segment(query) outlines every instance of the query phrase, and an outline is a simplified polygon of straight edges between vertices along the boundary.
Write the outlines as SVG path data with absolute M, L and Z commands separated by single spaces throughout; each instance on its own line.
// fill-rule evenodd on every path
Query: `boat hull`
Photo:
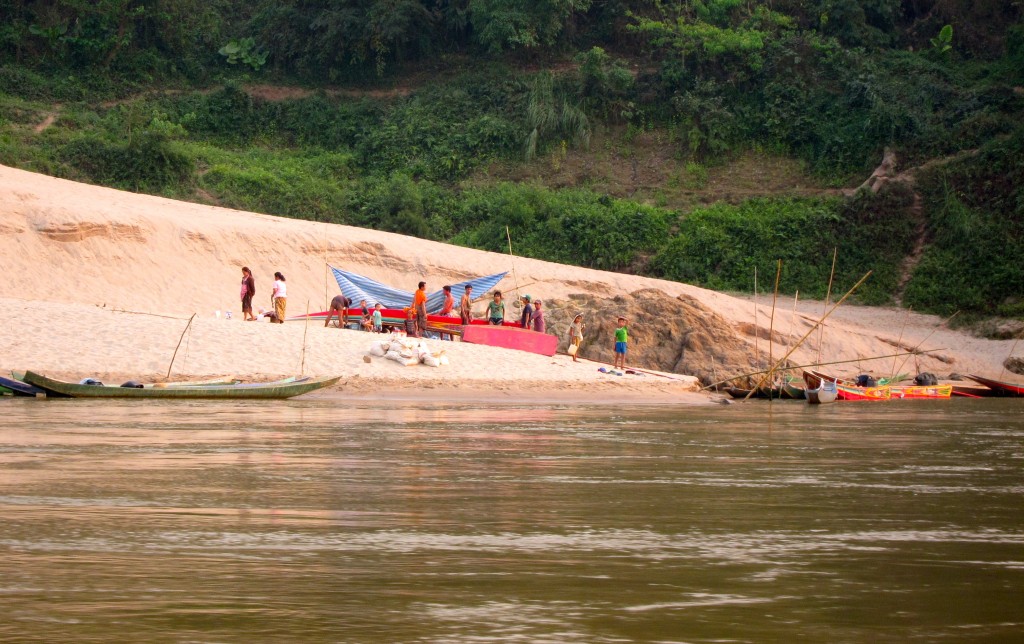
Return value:
M 462 327 L 462 341 L 470 343 L 520 350 L 547 356 L 553 356 L 557 348 L 558 340 L 555 336 L 515 327 L 483 325 L 468 325 Z
M 835 383 L 831 382 L 823 382 L 819 387 L 812 389 L 805 389 L 805 393 L 808 404 L 824 404 L 836 402 L 838 395 L 838 391 Z
M 851 401 L 887 401 L 891 399 L 892 393 L 890 386 L 872 387 L 859 387 L 840 384 L 836 383 L 837 393 L 838 400 Z
M 913 385 L 909 386 L 891 386 L 891 399 L 950 399 L 953 391 L 953 385 L 936 385 L 926 386 Z
M 25 374 L 26 382 L 46 391 L 50 395 L 78 398 L 212 399 L 285 399 L 334 385 L 341 377 L 300 378 L 290 382 L 260 383 L 225 385 L 180 386 L 167 388 L 135 388 L 100 385 L 85 385 L 60 381 L 30 371 Z
M 994 396 L 1007 397 L 1019 397 L 1024 396 L 1024 385 L 1022 385 L 995 380 L 974 375 L 969 375 L 968 378 L 991 389 Z

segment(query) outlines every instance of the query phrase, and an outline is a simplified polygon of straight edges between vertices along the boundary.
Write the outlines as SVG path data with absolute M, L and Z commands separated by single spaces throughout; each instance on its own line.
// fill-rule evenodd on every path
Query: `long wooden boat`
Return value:
M 86 398 L 150 398 L 173 399 L 285 399 L 334 385 L 341 377 L 298 378 L 290 382 L 253 383 L 224 385 L 181 386 L 166 388 L 138 388 L 102 385 L 86 385 L 55 380 L 28 370 L 25 375 L 25 382 L 45 390 L 47 394 L 67 397 Z
M 0 386 L 7 390 L 11 395 L 20 396 L 41 397 L 45 396 L 45 391 L 40 388 L 24 382 L 20 380 L 11 379 L 0 377 Z
M 833 382 L 826 381 L 820 383 L 819 387 L 811 389 L 805 389 L 805 394 L 808 404 L 823 404 L 832 403 L 836 401 L 838 394 L 837 384 Z
M 558 340 L 556 336 L 516 327 L 484 325 L 467 325 L 462 328 L 462 341 L 466 342 L 526 351 L 552 357 L 557 349 Z
M 973 398 L 995 397 L 1000 395 L 990 387 L 975 383 L 974 384 L 952 383 L 953 390 L 952 393 L 953 396 Z
M 837 390 L 837 396 L 839 400 L 852 401 L 886 401 L 890 400 L 892 395 L 891 386 L 861 387 L 847 385 L 835 382 Z
M 784 399 L 785 398 L 800 400 L 806 399 L 806 388 L 798 385 L 803 383 L 798 379 L 793 378 L 787 374 L 785 381 L 781 388 Z
M 724 386 L 721 390 L 727 393 L 734 399 L 745 399 L 752 398 L 770 400 L 775 400 L 782 399 L 784 396 L 782 387 L 770 387 L 764 386 L 758 387 L 751 395 L 751 389 L 732 386 Z
M 891 386 L 891 399 L 950 399 L 953 391 L 953 385 L 947 384 L 945 385 L 909 385 Z
M 241 381 L 231 376 L 226 377 L 218 377 L 209 379 L 190 381 L 181 381 L 146 383 L 142 383 L 144 388 L 159 388 L 180 387 L 239 384 Z M 13 378 L 18 381 L 24 382 L 25 371 L 12 371 L 11 373 Z M 295 376 L 277 382 L 290 382 L 296 380 Z
M 1019 397 L 1024 396 L 1024 385 L 995 380 L 971 374 L 966 377 L 980 384 L 985 385 L 995 392 L 995 396 L 1006 397 Z

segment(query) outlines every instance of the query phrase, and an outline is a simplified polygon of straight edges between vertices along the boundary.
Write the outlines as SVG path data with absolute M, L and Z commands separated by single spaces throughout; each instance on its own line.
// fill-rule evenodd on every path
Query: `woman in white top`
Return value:
M 285 318 L 287 291 L 287 287 L 285 278 L 281 272 L 274 272 L 275 279 L 272 294 L 272 299 L 274 307 L 276 319 L 277 323 L 283 323 Z

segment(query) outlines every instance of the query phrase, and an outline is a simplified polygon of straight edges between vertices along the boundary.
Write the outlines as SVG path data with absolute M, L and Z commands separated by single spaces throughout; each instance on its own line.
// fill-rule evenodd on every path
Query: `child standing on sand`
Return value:
M 574 362 L 577 362 L 577 354 L 580 346 L 583 340 L 583 335 L 585 328 L 582 313 L 578 313 L 575 317 L 569 328 L 569 334 L 570 346 L 568 350 L 569 355 L 571 355 Z
M 628 341 L 628 327 L 626 319 L 620 316 L 618 319 L 619 326 L 615 329 L 615 350 L 614 367 L 625 371 L 625 363 Z

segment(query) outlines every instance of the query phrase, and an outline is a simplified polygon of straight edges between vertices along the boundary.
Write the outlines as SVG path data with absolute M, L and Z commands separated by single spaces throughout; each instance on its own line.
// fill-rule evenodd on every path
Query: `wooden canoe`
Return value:
M 46 392 L 42 389 L 19 380 L 11 379 L 0 377 L 0 387 L 3 387 L 13 395 L 18 396 L 43 397 Z
M 1024 385 L 1000 381 L 979 376 L 973 375 L 966 376 L 976 382 L 989 388 L 994 392 L 993 395 L 1004 397 L 1019 397 L 1024 396 Z
M 833 382 L 826 381 L 820 383 L 819 387 L 811 389 L 805 389 L 805 396 L 809 404 L 821 404 L 832 403 L 836 401 L 838 394 L 837 384 Z
M 51 395 L 79 398 L 144 398 L 175 399 L 285 399 L 334 385 L 341 377 L 298 378 L 290 382 L 253 383 L 224 385 L 180 386 L 165 388 L 133 388 L 103 385 L 85 385 L 60 381 L 30 371 L 25 374 L 25 382 L 42 389 Z

